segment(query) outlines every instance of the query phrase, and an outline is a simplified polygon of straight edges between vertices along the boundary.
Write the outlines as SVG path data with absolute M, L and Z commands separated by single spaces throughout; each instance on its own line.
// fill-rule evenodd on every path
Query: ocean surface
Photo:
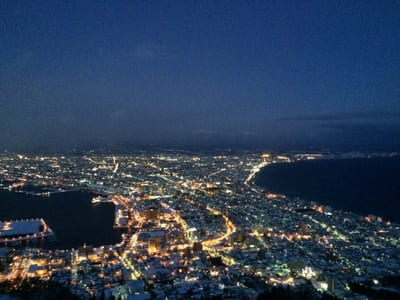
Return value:
M 45 196 L 35 196 L 4 190 L 0 190 L 0 221 L 13 220 L 31 218 L 43 218 L 56 235 L 56 240 L 34 243 L 30 242 L 31 246 L 42 247 L 49 249 L 68 249 L 80 247 L 84 244 L 95 246 L 116 244 L 121 241 L 121 233 L 113 228 L 114 222 L 114 205 L 110 203 L 92 204 L 91 201 L 95 194 L 83 191 L 77 191 L 53 194 L 49 197 Z M 22 245 L 27 245 L 24 241 Z
M 268 165 L 259 172 L 256 178 L 255 183 L 270 192 L 284 194 L 290 197 L 299 197 L 305 200 L 312 201 L 338 209 L 350 211 L 363 215 L 371 214 L 380 216 L 385 220 L 400 223 L 400 157 L 374 158 L 332 159 L 301 161 L 293 163 L 280 163 Z

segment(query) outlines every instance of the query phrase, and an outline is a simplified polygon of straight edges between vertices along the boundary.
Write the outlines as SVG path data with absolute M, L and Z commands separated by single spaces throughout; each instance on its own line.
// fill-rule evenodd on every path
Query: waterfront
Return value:
M 299 197 L 309 201 L 331 206 L 336 209 L 343 209 L 364 215 L 371 214 L 380 216 L 384 219 L 400 223 L 400 157 L 380 157 L 376 158 L 332 159 L 301 161 L 290 163 L 283 163 L 271 164 L 261 170 L 256 179 L 256 183 L 271 192 L 284 194 L 290 197 Z
M 178 152 L 142 152 L 129 155 L 31 156 L 4 153 L 0 158 L 0 184 L 4 192 L 17 198 L 22 195 L 25 202 L 9 199 L 9 208 L 14 206 L 14 212 L 37 210 L 56 234 L 62 233 L 50 216 L 57 211 L 56 217 L 74 233 L 82 228 L 86 231 L 83 242 L 70 237 L 68 248 L 75 246 L 75 250 L 52 251 L 22 247 L 0 249 L 1 265 L 5 271 L 0 274 L 0 282 L 11 282 L 11 290 L 19 292 L 23 284 L 32 279 L 60 284 L 82 299 L 93 297 L 110 299 L 118 294 L 122 298 L 138 293 L 144 298 L 175 299 L 223 297 L 254 299 L 274 285 L 285 285 L 294 290 L 306 287 L 314 291 L 316 300 L 326 291 L 340 298 L 350 298 L 358 295 L 352 288 L 355 279 L 365 284 L 375 279 L 373 288 L 386 289 L 399 274 L 399 261 L 400 229 L 397 223 L 382 222 L 379 218 L 365 217 L 349 212 L 332 209 L 298 198 L 271 194 L 254 184 L 254 178 L 264 166 L 278 162 L 330 158 L 331 154 L 303 154 L 237 153 L 229 155 L 197 155 Z M 102 228 L 111 229 L 115 224 L 127 230 L 121 242 L 110 246 L 77 248 L 85 242 L 90 246 L 90 238 L 105 244 L 112 244 L 104 238 Z M 87 230 L 92 218 L 91 209 L 103 208 L 109 213 L 108 217 L 95 219 L 96 228 Z M 82 186 L 109 197 L 94 197 L 95 201 L 114 203 L 92 205 L 90 200 L 98 193 L 82 192 Z M 50 191 L 50 196 L 33 196 L 30 187 L 36 187 L 35 192 L 41 194 L 43 190 Z M 36 208 L 41 200 L 45 201 L 48 212 L 44 214 L 44 207 Z M 14 193 L 8 190 L 21 191 L 30 195 Z M 17 214 L 17 218 L 33 217 Z M 68 219 L 61 220 L 59 215 L 65 215 Z M 32 288 L 38 283 L 29 281 Z M 65 198 L 64 205 L 58 200 Z
M 85 243 L 89 245 L 97 246 L 117 243 L 121 240 L 119 232 L 113 228 L 114 222 L 114 208 L 112 203 L 92 204 L 91 200 L 94 194 L 88 192 L 78 191 L 54 194 L 49 197 L 41 196 L 33 196 L 4 190 L 0 190 L 0 220 L 15 220 L 31 218 L 43 218 L 56 234 L 56 240 L 41 242 L 31 245 L 40 246 L 50 249 L 67 249 L 80 247 Z

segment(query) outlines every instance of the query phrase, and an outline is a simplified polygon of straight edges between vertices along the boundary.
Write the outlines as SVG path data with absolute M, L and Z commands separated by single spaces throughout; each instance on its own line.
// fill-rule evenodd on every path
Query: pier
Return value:
M 54 237 L 55 235 L 51 229 L 41 217 L 36 219 L 28 219 L 22 220 L 4 221 L 0 222 L 0 244 L 6 244 L 10 243 L 12 244 L 21 242 Z

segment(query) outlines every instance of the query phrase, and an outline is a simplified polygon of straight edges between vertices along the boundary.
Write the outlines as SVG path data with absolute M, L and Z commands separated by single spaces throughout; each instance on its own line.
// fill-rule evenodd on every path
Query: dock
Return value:
M 13 244 L 21 242 L 54 237 L 55 235 L 51 229 L 42 218 L 35 219 L 16 220 L 6 221 L 0 221 L 0 244 Z

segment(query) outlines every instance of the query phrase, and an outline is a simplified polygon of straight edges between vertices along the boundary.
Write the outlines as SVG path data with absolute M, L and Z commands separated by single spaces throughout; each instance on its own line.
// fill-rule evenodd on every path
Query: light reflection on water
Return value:
M 121 233 L 113 228 L 114 222 L 114 207 L 112 203 L 92 204 L 91 199 L 95 194 L 82 191 L 75 191 L 71 192 L 54 194 L 49 197 L 38 196 L 34 196 L 2 190 L 0 190 L 0 221 L 33 218 L 43 218 L 56 235 L 56 241 L 44 241 L 31 242 L 27 245 L 38 247 L 42 247 L 50 249 L 67 249 L 81 247 L 84 243 L 95 246 L 117 244 L 121 239 Z M 23 241 L 22 245 L 28 244 Z

